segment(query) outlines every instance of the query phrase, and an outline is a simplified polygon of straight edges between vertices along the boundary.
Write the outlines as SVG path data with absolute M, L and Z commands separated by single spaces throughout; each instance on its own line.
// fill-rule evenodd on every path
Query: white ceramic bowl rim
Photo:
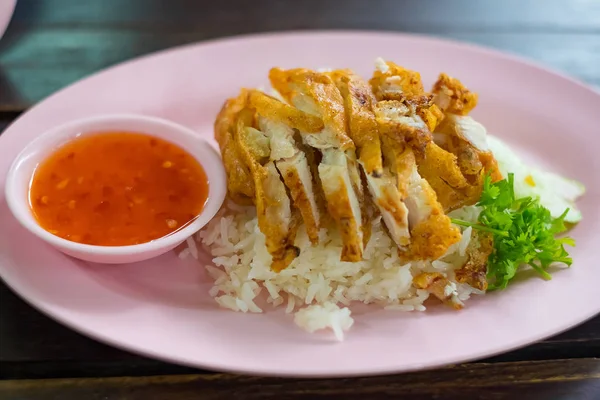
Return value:
M 212 145 L 202 136 L 188 128 L 168 120 L 144 115 L 130 114 L 110 114 L 74 120 L 46 131 L 31 142 L 20 152 L 11 165 L 6 178 L 5 196 L 11 212 L 24 227 L 40 238 L 55 246 L 83 253 L 112 256 L 140 254 L 169 246 L 174 246 L 191 236 L 209 222 L 219 210 L 225 198 L 225 172 L 219 155 Z M 178 138 L 194 141 L 201 145 L 203 156 L 207 159 L 200 159 L 198 152 L 185 148 L 202 166 L 208 178 L 209 187 L 207 200 L 200 214 L 190 223 L 183 228 L 170 234 L 149 242 L 134 245 L 120 246 L 103 246 L 84 244 L 67 240 L 50 233 L 38 224 L 30 209 L 26 193 L 18 193 L 17 187 L 23 183 L 22 179 L 28 179 L 28 186 L 33 174 L 18 174 L 19 167 L 32 156 L 37 164 L 54 152 L 60 146 L 79 136 L 69 132 L 80 129 L 81 134 L 86 135 L 118 130 L 135 132 L 159 137 L 147 129 L 128 129 L 127 126 L 137 124 L 158 127 L 168 130 L 173 137 L 164 139 L 180 146 Z M 50 149 L 43 144 L 52 139 L 54 144 Z

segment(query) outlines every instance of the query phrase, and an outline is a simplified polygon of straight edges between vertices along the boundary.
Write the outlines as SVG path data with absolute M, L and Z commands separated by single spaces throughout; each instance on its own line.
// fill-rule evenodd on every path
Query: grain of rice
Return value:
M 187 248 L 194 259 L 198 259 L 199 253 L 198 254 L 198 249 L 196 243 L 192 237 L 190 237 L 186 239 Z
M 288 295 L 288 300 L 285 312 L 288 313 L 288 314 L 293 312 L 295 308 L 295 296 L 293 295 Z
M 247 303 L 240 299 L 241 298 L 237 298 L 235 299 L 236 305 L 241 312 L 245 312 L 244 313 L 248 311 L 248 307 Z
M 184 259 L 189 256 L 190 252 L 190 250 L 189 248 L 184 248 L 179 254 L 178 256 L 180 259 Z
M 466 250 L 470 242 L 472 231 L 472 227 L 468 227 L 462 232 L 462 236 L 460 242 L 459 240 L 459 245 L 458 252 L 460 256 L 464 256 L 466 252 Z

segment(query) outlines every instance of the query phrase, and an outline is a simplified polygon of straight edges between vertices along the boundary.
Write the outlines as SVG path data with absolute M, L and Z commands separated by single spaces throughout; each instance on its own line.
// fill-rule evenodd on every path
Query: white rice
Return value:
M 328 232 L 324 228 L 320 233 L 322 240 L 318 246 L 312 247 L 303 228 L 298 232 L 296 244 L 300 249 L 300 256 L 287 268 L 278 274 L 270 270 L 271 257 L 266 248 L 264 235 L 259 230 L 254 208 L 240 206 L 229 203 L 196 237 L 198 244 L 211 254 L 214 265 L 207 265 L 206 270 L 215 283 L 209 293 L 221 307 L 244 313 L 260 313 L 264 311 L 257 303 L 272 307 L 284 307 L 286 313 L 294 313 L 294 323 L 309 332 L 324 329 L 331 329 L 338 340 L 343 340 L 343 333 L 354 324 L 349 307 L 353 302 L 378 305 L 388 310 L 409 312 L 414 311 L 425 311 L 424 302 L 429 298 L 429 292 L 412 287 L 412 278 L 422 272 L 441 272 L 451 281 L 447 289 L 457 300 L 464 302 L 473 294 L 483 293 L 467 285 L 454 282 L 454 270 L 462 266 L 466 260 L 465 251 L 469 243 L 471 230 L 467 227 L 461 240 L 450 248 L 445 256 L 433 262 L 401 263 L 398 257 L 396 247 L 382 227 L 380 217 L 373 222 L 371 239 L 365 249 L 363 261 L 354 263 L 340 261 L 341 239 L 336 229 Z M 468 207 L 455 213 L 464 219 L 476 221 L 479 211 L 474 207 Z M 188 246 L 179 255 L 198 257 L 197 242 L 189 239 Z M 258 300 L 263 297 L 266 302 Z

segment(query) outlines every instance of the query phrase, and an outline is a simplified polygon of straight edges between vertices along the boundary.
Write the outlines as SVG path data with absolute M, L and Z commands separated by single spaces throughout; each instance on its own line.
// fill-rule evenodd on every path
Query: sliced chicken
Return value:
M 432 162 L 425 165 L 420 165 L 420 171 L 430 182 L 435 189 L 446 211 L 450 211 L 464 206 L 476 203 L 480 196 L 485 175 L 489 173 L 493 181 L 502 179 L 497 163 L 487 144 L 487 132 L 483 126 L 467 115 L 477 105 L 477 95 L 471 92 L 457 79 L 441 74 L 434 86 L 434 101 L 444 113 L 444 118 L 434 131 L 434 139 L 439 148 L 431 147 L 428 158 Z M 450 172 L 445 176 L 440 173 L 440 169 Z M 445 152 L 452 153 L 452 158 L 447 155 L 439 156 Z M 459 174 L 463 176 L 462 180 L 458 178 Z
M 491 173 L 494 181 L 502 178 L 501 174 L 498 169 L 497 163 L 492 154 L 487 143 L 487 133 L 485 127 L 467 115 L 477 105 L 477 94 L 471 92 L 457 79 L 441 74 L 434 86 L 433 90 L 435 102 L 445 114 L 445 118 L 435 131 L 439 140 L 443 146 L 458 157 L 458 164 L 465 175 L 474 176 L 479 176 L 482 169 L 487 173 Z
M 428 126 L 417 112 L 420 101 L 423 108 L 430 107 L 429 97 L 423 92 L 418 74 L 413 74 L 391 63 L 387 63 L 388 69 L 377 71 L 371 82 L 374 91 L 384 98 L 389 98 L 393 95 L 403 100 L 380 100 L 375 107 L 375 113 L 382 135 L 385 164 L 389 165 L 392 172 L 396 178 L 400 196 L 406 208 L 410 240 L 409 246 L 399 246 L 403 258 L 431 260 L 441 257 L 449 247 L 460 239 L 460 233 L 456 227 L 452 226 L 450 219 L 445 215 L 443 207 L 438 200 L 435 192 L 428 182 L 420 176 L 417 167 L 418 162 L 429 162 L 426 156 L 428 149 L 435 144 Z M 398 76 L 398 88 L 394 87 L 390 88 L 389 79 Z
M 418 169 L 421 176 L 427 180 L 436 193 L 439 201 L 446 212 L 459 208 L 465 205 L 474 204 L 480 196 L 481 188 L 473 185 L 469 182 L 461 170 L 458 164 L 457 157 L 453 154 L 432 142 L 427 146 L 424 154 L 418 163 Z
M 362 78 L 348 70 L 337 70 L 330 73 L 343 98 L 347 122 L 349 127 L 348 132 L 356 147 L 358 158 L 363 166 L 366 174 L 377 177 L 381 175 L 382 168 L 382 158 L 381 147 L 378 128 L 373 109 L 374 105 L 376 101 L 367 82 Z
M 255 112 L 247 108 L 240 111 L 237 117 L 236 128 L 236 134 L 239 139 L 239 146 L 241 155 L 251 173 L 255 189 L 254 203 L 256 207 L 259 228 L 264 235 L 267 249 L 272 256 L 272 264 L 271 268 L 275 271 L 279 271 L 287 267 L 299 254 L 299 249 L 293 245 L 299 222 L 293 212 L 292 205 L 274 162 L 270 160 L 270 139 L 262 132 L 252 127 L 255 119 Z
M 493 181 L 502 179 L 497 163 L 487 143 L 487 132 L 484 126 L 468 116 L 462 116 L 454 114 L 446 114 L 446 118 L 442 122 L 437 128 L 435 132 L 438 139 L 447 150 L 456 155 L 458 165 L 465 176 L 470 177 L 472 181 L 476 182 L 482 171 L 485 173 L 491 173 Z
M 343 99 L 348 128 L 348 133 L 355 145 L 358 156 L 358 161 L 364 174 L 359 175 L 359 167 L 351 166 L 350 171 L 361 209 L 363 232 L 363 241 L 365 246 L 370 237 L 371 222 L 377 207 L 385 214 L 384 219 L 389 220 L 389 212 L 385 209 L 390 207 L 387 191 L 384 195 L 382 188 L 387 180 L 383 176 L 382 154 L 378 127 L 373 111 L 373 106 L 376 101 L 367 82 L 363 79 L 349 70 L 335 70 L 329 74 L 334 81 Z M 369 188 L 369 193 L 379 193 L 379 198 L 371 199 L 365 191 L 365 187 Z
M 268 73 L 272 85 L 288 103 L 307 113 L 322 118 L 325 127 L 316 134 L 307 134 L 312 132 L 303 131 L 303 138 L 309 146 L 321 149 L 336 148 L 342 150 L 355 150 L 354 144 L 346 132 L 346 121 L 343 100 L 336 86 L 330 77 L 326 74 L 303 69 L 284 70 L 275 67 Z
M 282 177 L 285 184 L 289 191 L 295 206 L 300 212 L 305 225 L 308 237 L 313 244 L 318 244 L 319 230 L 321 225 L 320 218 L 321 213 L 318 206 L 314 189 L 312 173 L 305 154 L 298 148 L 294 135 L 294 129 L 301 129 L 307 131 L 317 131 L 323 128 L 323 122 L 318 118 L 303 112 L 263 93 L 258 91 L 252 91 L 250 95 L 250 105 L 256 109 L 258 116 L 258 125 L 261 131 L 270 139 L 270 159 L 274 162 Z
M 402 260 L 434 260 L 443 256 L 460 238 L 460 231 L 452 225 L 445 212 L 478 201 L 484 176 L 490 172 L 495 180 L 500 178 L 496 162 L 487 146 L 485 128 L 466 115 L 477 103 L 477 96 L 469 91 L 457 80 L 442 74 L 430 94 L 424 90 L 419 73 L 379 59 L 376 72 L 368 82 L 348 70 L 336 70 L 322 73 L 304 69 L 272 69 L 269 74 L 272 85 L 281 95 L 281 100 L 256 90 L 243 90 L 239 96 L 226 102 L 215 123 L 215 136 L 221 148 L 227 174 L 229 196 L 240 204 L 256 204 L 259 228 L 265 236 L 266 246 L 273 259 L 272 268 L 277 271 L 287 267 L 299 253 L 293 242 L 302 220 L 312 244 L 318 244 L 320 229 L 334 223 L 342 239 L 341 261 L 357 262 L 361 260 L 370 235 L 370 227 L 375 214 L 380 212 L 386 230 L 397 245 Z M 467 250 L 468 262 L 455 272 L 457 280 L 478 288 L 484 287 L 487 256 L 491 248 L 484 238 L 477 237 Z M 454 307 L 461 308 L 455 289 L 443 275 L 426 273 L 415 277 L 414 286 L 427 290 Z
M 408 210 L 403 201 L 403 197 L 397 186 L 397 177 L 391 172 L 389 167 L 384 167 L 380 177 L 376 177 L 372 175 L 366 175 L 368 189 L 374 204 L 378 208 L 388 232 L 393 241 L 399 246 L 407 246 L 410 241 L 410 237 L 408 221 Z
M 413 164 L 408 186 L 408 192 L 405 202 L 407 207 L 410 227 L 411 241 L 409 248 L 399 254 L 408 259 L 427 260 L 434 260 L 443 256 L 450 246 L 458 242 L 461 237 L 460 231 L 452 224 L 450 219 L 444 212 L 442 205 L 438 202 L 436 194 L 428 182 L 419 175 L 416 164 Z
M 272 85 L 286 101 L 302 111 L 322 119 L 324 127 L 318 134 L 299 130 L 305 144 L 321 151 L 322 158 L 318 166 L 318 174 L 327 205 L 327 211 L 336 223 L 342 237 L 343 247 L 341 257 L 341 261 L 361 261 L 364 248 L 364 230 L 362 216 L 361 192 L 356 193 L 362 186 L 355 155 L 355 147 L 346 130 L 346 119 L 343 99 L 333 80 L 326 74 L 302 69 L 284 70 L 275 67 L 269 74 Z
M 388 145 L 384 140 L 384 149 L 389 149 L 384 153 L 392 166 L 392 170 L 396 179 L 401 199 L 405 207 L 406 219 L 408 223 L 408 234 L 410 238 L 408 245 L 399 247 L 401 256 L 407 259 L 434 260 L 444 255 L 450 246 L 460 240 L 460 231 L 452 225 L 450 220 L 444 213 L 442 205 L 438 201 L 435 192 L 427 181 L 420 176 L 417 169 L 416 158 L 413 151 L 410 147 L 400 148 L 397 141 L 390 140 Z
M 239 140 L 235 137 L 236 133 L 236 118 L 238 113 L 247 105 L 248 99 L 247 91 L 243 90 L 238 97 L 230 99 L 225 102 L 216 119 L 214 126 L 215 136 L 220 148 L 223 161 L 227 175 L 227 182 L 228 196 L 235 202 L 239 204 L 246 205 L 252 204 L 254 196 L 254 182 L 251 177 L 249 169 L 245 164 L 242 158 L 239 146 Z

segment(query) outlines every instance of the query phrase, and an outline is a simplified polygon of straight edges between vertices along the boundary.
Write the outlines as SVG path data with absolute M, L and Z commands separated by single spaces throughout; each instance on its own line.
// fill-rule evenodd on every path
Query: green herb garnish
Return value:
M 527 197 L 516 199 L 514 191 L 514 174 L 508 174 L 508 178 L 492 184 L 490 175 L 485 178 L 481 198 L 477 205 L 483 208 L 476 223 L 470 223 L 462 220 L 452 219 L 453 223 L 463 226 L 470 226 L 474 229 L 492 233 L 494 242 L 494 250 L 488 259 L 488 268 L 487 277 L 489 290 L 504 289 L 514 276 L 521 265 L 529 265 L 545 279 L 552 279 L 547 269 L 553 262 L 560 262 L 570 266 L 572 261 L 563 245 L 575 246 L 575 241 L 570 237 L 556 238 L 556 235 L 566 231 L 564 220 L 569 210 L 565 210 L 559 218 L 553 218 L 548 209 L 542 206 L 537 198 Z

